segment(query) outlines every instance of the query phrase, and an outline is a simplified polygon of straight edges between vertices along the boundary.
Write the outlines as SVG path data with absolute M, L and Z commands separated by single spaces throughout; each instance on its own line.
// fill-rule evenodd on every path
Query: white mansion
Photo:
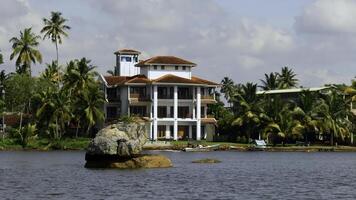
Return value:
M 215 133 L 215 126 L 216 122 L 215 118 L 208 115 L 208 104 L 215 104 L 215 90 L 219 85 L 213 82 L 192 76 L 192 69 L 196 64 L 180 58 L 172 56 L 156 56 L 143 61 L 139 61 L 140 52 L 130 49 L 123 49 L 115 52 L 116 58 L 115 76 L 101 76 L 101 80 L 104 84 L 106 101 L 105 108 L 105 117 L 107 122 L 111 120 L 116 120 L 121 116 L 139 116 L 149 121 L 151 127 L 149 135 L 151 140 L 166 139 L 194 139 L 198 140 L 205 139 L 211 139 Z

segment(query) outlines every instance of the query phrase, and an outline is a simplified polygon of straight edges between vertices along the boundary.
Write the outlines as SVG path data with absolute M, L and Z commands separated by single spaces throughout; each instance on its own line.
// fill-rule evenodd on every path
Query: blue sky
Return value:
M 113 68 L 115 59 L 113 53 L 116 49 L 125 48 L 133 48 L 142 51 L 141 60 L 156 55 L 173 55 L 190 60 L 198 64 L 194 71 L 195 75 L 219 82 L 225 75 L 233 78 L 235 82 L 242 83 L 250 81 L 259 83 L 259 79 L 263 78 L 264 73 L 275 71 L 286 65 L 295 69 L 302 86 L 317 86 L 329 83 L 349 83 L 355 74 L 356 50 L 356 0 L 201 0 L 104 0 L 100 1 L 90 0 L 63 0 L 59 1 L 51 0 L 46 1 L 36 0 L 3 0 L 0 9 L 0 49 L 5 57 L 5 64 L 0 66 L 7 71 L 14 71 L 14 62 L 8 60 L 11 50 L 11 46 L 8 41 L 12 37 L 18 35 L 20 30 L 31 26 L 38 33 L 42 25 L 41 18 L 49 16 L 50 11 L 61 11 L 72 28 L 69 33 L 69 38 L 65 39 L 59 50 L 61 63 L 65 65 L 70 59 L 88 57 L 101 73 Z M 40 47 L 44 57 L 44 62 L 33 67 L 34 74 L 39 74 L 44 68 L 44 63 L 49 63 L 55 56 L 54 45 L 48 41 L 42 41 Z

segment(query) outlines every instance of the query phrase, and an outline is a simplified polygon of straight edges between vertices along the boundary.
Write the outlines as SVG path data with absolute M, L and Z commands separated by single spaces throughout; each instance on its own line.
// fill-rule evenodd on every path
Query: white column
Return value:
M 174 132 L 173 130 L 174 136 L 174 140 L 178 140 L 178 87 L 176 86 L 174 86 L 174 110 L 173 108 L 174 112 L 173 114 L 174 120 Z
M 197 87 L 197 98 L 196 103 L 197 101 L 196 105 L 197 105 L 196 111 L 197 109 L 197 116 L 196 114 L 197 120 L 196 129 L 197 133 L 196 134 L 196 138 L 197 140 L 201 140 L 201 92 L 200 87 Z
M 157 134 L 158 130 L 157 123 L 158 105 L 158 101 L 157 97 L 158 97 L 157 89 L 157 85 L 152 86 L 154 87 L 153 96 L 153 140 L 157 140 Z
M 192 139 L 192 125 L 189 125 L 189 139 Z
M 149 135 L 149 139 L 152 140 L 153 140 L 153 132 L 152 127 L 153 129 L 153 124 L 154 123 L 150 122 L 150 126 Z
M 166 106 L 167 112 L 167 116 L 165 117 L 170 118 L 171 115 L 170 110 L 170 106 Z
M 195 109 L 196 111 L 195 106 L 195 104 L 193 103 L 193 109 L 192 110 L 193 114 L 192 112 L 193 116 L 193 120 L 194 119 L 196 118 L 196 114 Z M 196 88 L 194 86 L 193 91 L 193 102 L 194 102 L 196 102 L 196 94 L 195 96 L 196 92 Z
M 208 105 L 204 106 L 204 118 L 208 118 L 207 117 L 208 106 L 206 106 Z
M 166 125 L 165 137 L 167 140 L 170 139 L 170 126 L 168 125 Z

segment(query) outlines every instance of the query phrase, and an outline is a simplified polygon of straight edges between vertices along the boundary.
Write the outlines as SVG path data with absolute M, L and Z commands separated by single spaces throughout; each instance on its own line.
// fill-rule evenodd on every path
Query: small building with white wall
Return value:
M 101 76 L 104 87 L 106 102 L 104 107 L 106 122 L 116 120 L 122 116 L 137 116 L 145 119 L 149 121 L 150 127 L 149 136 L 151 140 L 168 140 L 191 139 L 199 140 L 213 137 L 215 130 L 216 121 L 214 117 L 208 114 L 208 105 L 216 103 L 215 96 L 215 91 L 219 84 L 192 75 L 192 68 L 197 67 L 195 63 L 173 56 L 156 56 L 143 61 L 139 61 L 140 52 L 132 49 L 123 49 L 115 52 L 116 58 L 115 76 Z

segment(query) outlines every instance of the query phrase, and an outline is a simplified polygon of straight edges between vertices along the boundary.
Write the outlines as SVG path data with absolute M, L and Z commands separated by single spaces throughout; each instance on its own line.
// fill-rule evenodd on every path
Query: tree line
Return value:
M 9 59 L 15 61 L 15 72 L 7 73 L 3 69 L 0 73 L 0 109 L 1 113 L 18 113 L 19 119 L 18 127 L 9 129 L 8 132 L 12 133 L 12 136 L 18 138 L 20 143 L 25 146 L 30 138 L 35 136 L 48 138 L 54 141 L 60 140 L 64 135 L 69 136 L 75 136 L 82 135 L 89 136 L 95 124 L 103 122 L 104 118 L 103 109 L 104 99 L 104 95 L 97 80 L 97 76 L 96 67 L 92 65 L 88 59 L 84 58 L 67 61 L 65 65 L 59 65 L 59 44 L 62 44 L 63 37 L 68 37 L 67 31 L 71 29 L 67 24 L 67 19 L 64 18 L 60 12 L 52 12 L 49 18 L 43 18 L 43 27 L 40 32 L 42 37 L 32 31 L 32 28 L 26 28 L 20 32 L 19 37 L 14 37 L 9 40 L 12 46 L 12 52 Z M 33 64 L 42 63 L 42 55 L 38 48 L 42 39 L 50 39 L 55 46 L 56 52 L 56 57 L 51 63 L 47 63 L 45 70 L 41 73 L 39 77 L 33 77 L 31 68 Z M 0 64 L 3 64 L 4 58 L 0 51 Z
M 308 144 L 317 143 L 334 145 L 336 143 L 348 144 L 353 136 L 355 117 L 351 110 L 350 105 L 353 99 L 356 100 L 356 84 L 353 80 L 352 86 L 342 85 L 329 85 L 329 88 L 324 92 L 317 91 L 313 92 L 306 89 L 299 93 L 293 98 L 280 94 L 257 94 L 258 88 L 264 91 L 279 89 L 289 89 L 298 87 L 299 82 L 293 70 L 287 67 L 283 67 L 281 72 L 274 72 L 266 74 L 260 85 L 249 82 L 245 84 L 236 84 L 230 78 L 226 77 L 221 81 L 221 92 L 224 96 L 229 106 L 224 108 L 224 102 L 220 101 L 215 105 L 211 105 L 210 109 L 218 120 L 218 127 L 220 135 L 233 141 L 246 142 L 259 138 L 267 140 L 270 144 L 303 142 Z

